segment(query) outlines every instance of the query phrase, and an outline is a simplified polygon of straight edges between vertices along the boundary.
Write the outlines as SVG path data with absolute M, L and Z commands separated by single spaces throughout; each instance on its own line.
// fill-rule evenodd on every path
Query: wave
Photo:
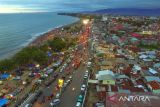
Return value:
M 31 43 L 36 39 L 37 39 L 37 37 L 41 36 L 46 33 L 58 28 L 60 28 L 69 24 L 68 22 L 67 24 L 63 24 L 50 28 L 47 30 L 43 32 L 33 34 L 29 35 L 31 36 L 31 38 L 24 42 L 21 46 L 21 47 L 25 47 L 29 45 Z M 74 23 L 80 19 L 74 19 L 76 20 L 71 23 L 70 24 Z

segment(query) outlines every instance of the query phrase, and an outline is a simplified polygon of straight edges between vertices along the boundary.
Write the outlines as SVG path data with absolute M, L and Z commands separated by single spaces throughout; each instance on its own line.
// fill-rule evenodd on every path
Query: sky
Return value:
M 160 0 L 0 0 L 0 13 L 8 13 L 25 12 L 71 12 L 88 11 L 92 11 L 101 9 L 114 8 L 145 8 L 149 9 L 156 8 L 160 8 Z

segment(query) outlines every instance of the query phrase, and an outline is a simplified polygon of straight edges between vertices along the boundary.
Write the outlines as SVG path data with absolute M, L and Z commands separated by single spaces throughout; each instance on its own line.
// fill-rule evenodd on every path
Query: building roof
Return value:
M 149 68 L 149 72 L 152 74 L 156 74 L 159 73 L 155 70 L 151 68 Z
M 118 79 L 125 78 L 129 79 L 129 77 L 125 75 L 117 75 L 116 78 Z
M 147 82 L 155 81 L 160 82 L 160 78 L 155 76 L 146 76 L 143 78 L 145 78 Z
M 160 89 L 160 83 L 159 83 L 156 81 L 150 81 L 152 82 L 148 82 L 148 86 L 149 84 L 153 90 L 157 90 Z
M 99 71 L 98 74 L 99 75 L 109 75 L 114 76 L 114 75 L 113 71 L 109 70 L 101 70 L 103 71 Z
M 96 84 L 100 82 L 97 80 L 88 80 L 88 83 Z
M 157 63 L 155 64 L 154 65 L 155 68 L 160 68 L 160 63 Z
M 133 68 L 133 70 L 137 71 L 141 70 L 141 67 L 138 65 L 134 65 Z
M 101 80 L 114 80 L 113 76 L 109 75 L 96 75 L 96 79 Z

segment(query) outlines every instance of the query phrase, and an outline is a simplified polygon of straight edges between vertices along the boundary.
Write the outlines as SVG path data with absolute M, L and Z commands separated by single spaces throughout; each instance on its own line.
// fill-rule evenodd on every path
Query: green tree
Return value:
M 3 59 L 5 60 L 1 60 L 0 63 L 0 70 L 1 72 L 5 71 L 9 71 L 13 69 L 13 67 L 14 69 L 16 65 L 13 60 L 9 59 Z
M 41 50 L 37 47 L 27 47 L 21 50 L 21 51 L 17 53 L 13 59 L 19 64 L 17 65 L 25 65 L 31 63 L 38 62 L 36 63 L 42 64 L 46 62 L 47 60 L 47 54 Z
M 66 41 L 65 40 L 61 38 L 55 37 L 54 39 L 48 42 L 49 45 L 53 51 L 60 52 L 61 50 L 66 48 Z

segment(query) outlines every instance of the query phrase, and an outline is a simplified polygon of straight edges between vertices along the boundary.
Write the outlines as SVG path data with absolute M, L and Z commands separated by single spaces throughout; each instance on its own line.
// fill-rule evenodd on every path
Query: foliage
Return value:
M 59 52 L 63 49 L 66 48 L 66 41 L 65 40 L 61 38 L 56 37 L 52 40 L 48 41 L 49 46 L 50 46 L 53 51 Z
M 148 49 L 152 50 L 157 49 L 159 49 L 159 46 L 160 44 L 152 44 L 148 45 L 140 43 L 138 46 L 139 47 Z
M 47 54 L 41 50 L 37 47 L 27 47 L 23 49 L 14 56 L 13 59 L 14 60 L 16 61 L 18 65 L 23 65 L 31 63 L 36 62 L 40 64 L 44 64 L 47 60 Z
M 15 69 L 15 64 L 13 60 L 11 59 L 3 59 L 5 60 L 1 60 L 0 63 L 0 71 L 8 71 L 13 69 L 14 67 Z

